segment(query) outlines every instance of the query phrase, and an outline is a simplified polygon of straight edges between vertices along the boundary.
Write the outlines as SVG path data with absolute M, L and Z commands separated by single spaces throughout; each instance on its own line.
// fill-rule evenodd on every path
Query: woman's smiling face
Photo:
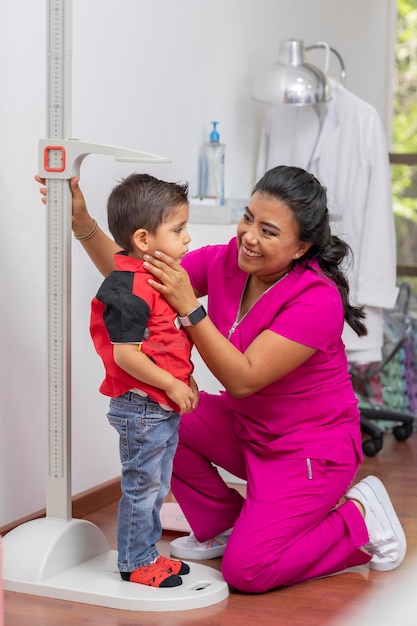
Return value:
M 291 210 L 284 202 L 262 192 L 256 191 L 251 197 L 237 228 L 238 250 L 238 263 L 241 270 L 256 277 L 265 283 L 273 283 L 289 270 L 293 261 L 303 255 L 311 245 L 299 240 L 298 227 Z

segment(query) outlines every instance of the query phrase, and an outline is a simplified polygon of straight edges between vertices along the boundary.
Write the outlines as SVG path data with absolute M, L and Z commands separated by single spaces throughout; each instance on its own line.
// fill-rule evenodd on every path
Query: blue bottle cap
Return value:
M 220 136 L 217 130 L 217 124 L 219 124 L 220 123 L 216 121 L 212 121 L 211 124 L 213 125 L 213 129 L 210 134 L 210 142 L 219 142 L 220 140 Z

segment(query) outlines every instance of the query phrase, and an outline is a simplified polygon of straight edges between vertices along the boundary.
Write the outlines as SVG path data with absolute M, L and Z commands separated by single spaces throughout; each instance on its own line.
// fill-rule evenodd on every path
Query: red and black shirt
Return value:
M 141 349 L 156 365 L 169 372 L 176 378 L 188 384 L 193 368 L 190 358 L 192 345 L 186 332 L 178 322 L 176 312 L 159 293 L 148 284 L 148 280 L 152 275 L 144 269 L 142 260 L 129 256 L 124 252 L 118 252 L 114 257 L 116 269 L 104 280 L 91 305 L 90 332 L 97 352 L 103 361 L 106 373 L 99 392 L 111 397 L 117 397 L 134 388 L 138 388 L 149 395 L 155 401 L 178 410 L 177 406 L 167 396 L 164 391 L 139 381 L 119 367 L 114 361 L 112 344 L 125 343 L 141 345 Z

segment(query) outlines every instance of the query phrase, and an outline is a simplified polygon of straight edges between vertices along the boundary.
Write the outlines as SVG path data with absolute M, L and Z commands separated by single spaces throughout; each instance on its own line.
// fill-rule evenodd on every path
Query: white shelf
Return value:
M 189 222 L 191 223 L 224 225 L 237 223 L 242 215 L 247 201 L 246 199 L 227 199 L 224 206 L 217 204 L 206 204 L 204 200 L 200 202 L 197 198 L 191 198 L 190 203 L 190 213 Z

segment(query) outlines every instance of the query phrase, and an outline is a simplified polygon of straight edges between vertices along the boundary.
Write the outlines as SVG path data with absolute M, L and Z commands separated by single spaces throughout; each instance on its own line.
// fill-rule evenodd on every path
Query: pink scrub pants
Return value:
M 205 541 L 233 527 L 222 561 L 222 572 L 225 579 L 231 586 L 243 592 L 260 593 L 282 585 L 289 585 L 309 579 L 329 575 L 348 568 L 369 562 L 370 556 L 360 549 L 369 539 L 364 520 L 355 505 L 350 500 L 335 508 L 353 480 L 360 461 L 352 443 L 348 441 L 341 450 L 340 462 L 336 463 L 323 459 L 306 459 L 294 453 L 259 455 L 252 450 L 249 442 L 239 439 L 234 432 L 235 416 L 228 408 L 226 397 L 201 393 L 199 406 L 193 413 L 181 416 L 179 444 L 174 461 L 172 489 L 198 541 Z M 216 465 L 247 481 L 246 499 L 228 486 L 220 476 Z

